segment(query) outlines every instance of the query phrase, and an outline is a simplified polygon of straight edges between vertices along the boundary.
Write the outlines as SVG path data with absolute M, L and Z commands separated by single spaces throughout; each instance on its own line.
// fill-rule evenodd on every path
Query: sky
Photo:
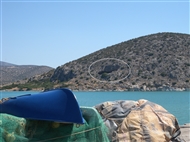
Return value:
M 190 10 L 190 0 L 146 0 L 130 1 L 125 0 L 119 1 L 109 0 L 105 1 L 101 0 L 94 0 L 82 1 L 78 0 L 72 1 L 56 0 L 58 1 L 46 0 L 1 0 L 0 5 L 0 18 L 1 36 L 0 40 L 1 44 L 0 53 L 0 60 L 6 62 L 19 65 L 45 65 L 55 68 L 69 62 L 77 59 L 101 49 L 108 47 L 121 42 L 151 34 L 163 32 L 170 32 L 190 34 L 190 20 L 189 16 Z

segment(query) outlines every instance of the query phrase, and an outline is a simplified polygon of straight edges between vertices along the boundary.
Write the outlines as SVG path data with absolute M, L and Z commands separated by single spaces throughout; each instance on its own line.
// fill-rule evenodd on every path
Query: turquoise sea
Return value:
M 107 101 L 124 100 L 132 100 L 136 101 L 140 99 L 145 99 L 158 104 L 162 106 L 176 117 L 180 125 L 187 123 L 190 123 L 190 93 L 189 91 L 177 92 L 131 92 L 101 92 L 97 91 L 91 92 L 82 92 L 74 91 L 73 93 L 75 94 L 77 99 L 80 106 L 93 106 L 100 103 Z M 8 97 L 21 95 L 28 94 L 34 94 L 39 92 L 29 91 L 11 91 L 13 92 L 7 91 L 3 91 L 1 92 L 0 93 L 0 98 L 4 98 Z

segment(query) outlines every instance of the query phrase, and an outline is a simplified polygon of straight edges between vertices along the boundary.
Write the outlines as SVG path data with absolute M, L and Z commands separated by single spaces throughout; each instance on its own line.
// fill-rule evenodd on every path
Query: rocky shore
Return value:
M 69 88 L 70 89 L 73 91 L 97 91 L 103 92 L 108 91 L 108 92 L 111 91 L 116 91 L 120 92 L 127 91 L 190 91 L 190 89 L 184 88 L 175 88 L 164 86 L 165 87 L 153 88 L 148 88 L 144 87 L 142 90 L 141 88 L 134 86 L 136 87 L 133 87 L 129 89 L 124 90 L 120 89 L 116 89 L 112 90 L 113 89 L 108 90 L 98 89 L 83 89 Z M 43 91 L 46 89 L 44 88 L 34 88 L 30 90 L 24 89 L 20 90 L 20 88 L 16 87 L 15 88 L 7 89 L 2 91 Z

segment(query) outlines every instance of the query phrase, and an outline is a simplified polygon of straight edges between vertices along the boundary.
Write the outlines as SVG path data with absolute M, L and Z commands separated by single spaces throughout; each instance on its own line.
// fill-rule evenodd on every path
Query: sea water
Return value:
M 106 92 L 108 91 L 102 92 L 97 91 L 92 92 L 84 91 L 85 92 L 77 91 L 72 92 L 74 93 L 80 106 L 89 106 L 91 107 L 106 101 L 126 100 L 132 100 L 136 101 L 140 99 L 145 99 L 160 105 L 175 116 L 177 119 L 180 125 L 182 125 L 186 123 L 190 123 L 190 93 L 189 91 L 175 92 L 169 92 L 171 91 L 165 92 Z M 39 92 L 31 91 L 1 91 L 0 94 L 0 98 L 12 97 L 15 96 L 27 94 L 35 94 Z

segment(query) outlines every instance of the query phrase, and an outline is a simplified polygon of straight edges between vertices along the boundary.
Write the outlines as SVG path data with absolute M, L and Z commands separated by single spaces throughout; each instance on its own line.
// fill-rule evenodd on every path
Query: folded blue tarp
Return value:
M 55 89 L 57 90 L 53 90 L 36 94 L 28 94 L 20 96 L 3 99 L 0 102 L 0 113 L 5 113 L 20 117 L 27 118 L 27 119 L 46 120 L 50 121 L 63 122 L 78 123 L 83 124 L 84 122 L 78 103 L 73 93 L 68 89 Z

